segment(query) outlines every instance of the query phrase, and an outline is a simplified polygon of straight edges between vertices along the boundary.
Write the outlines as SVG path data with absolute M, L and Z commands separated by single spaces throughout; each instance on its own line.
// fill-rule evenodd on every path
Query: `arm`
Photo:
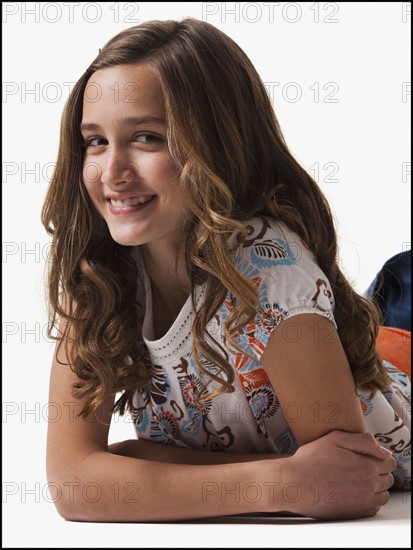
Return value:
M 52 365 L 49 400 L 60 407 L 62 415 L 58 422 L 49 422 L 47 441 L 47 479 L 59 496 L 54 500 L 58 511 L 65 519 L 83 521 L 135 521 L 139 522 L 175 520 L 264 511 L 282 511 L 286 505 L 280 498 L 277 503 L 269 502 L 269 498 L 263 498 L 258 502 L 235 498 L 225 493 L 238 484 L 240 488 L 251 481 L 265 488 L 264 483 L 281 479 L 282 465 L 286 458 L 268 461 L 255 456 L 254 460 L 232 464 L 200 464 L 198 457 L 194 464 L 176 464 L 152 460 L 151 453 L 142 458 L 138 452 L 136 457 L 122 456 L 111 453 L 108 448 L 108 437 L 113 399 L 107 399 L 104 405 L 93 418 L 84 419 L 75 417 L 82 404 L 71 397 L 71 386 L 77 378 L 67 365 L 59 364 L 55 356 Z M 62 348 L 58 356 L 62 362 L 68 362 Z M 270 462 L 272 466 L 270 472 L 261 466 Z M 161 450 L 157 448 L 159 458 Z
M 316 314 L 300 314 L 285 320 L 275 329 L 263 355 L 261 361 L 276 392 L 287 420 L 297 440 L 300 445 L 310 442 L 334 430 L 362 433 L 366 432 L 365 424 L 359 399 L 356 394 L 354 380 L 345 353 L 333 324 L 326 318 Z
M 110 408 L 113 402 L 110 398 L 95 417 L 84 420 L 74 417 L 79 408 L 70 396 L 70 388 L 76 377 L 67 366 L 58 364 L 54 358 L 50 386 L 50 402 L 59 403 L 64 412 L 59 422 L 50 422 L 48 427 L 47 468 L 48 481 L 54 487 L 59 487 L 62 495 L 55 503 L 59 512 L 65 519 L 85 521 L 155 521 L 174 520 L 262 511 L 266 510 L 281 511 L 285 506 L 285 502 L 270 503 L 268 498 L 255 502 L 235 498 L 225 494 L 239 483 L 240 489 L 252 481 L 265 489 L 265 483 L 281 479 L 281 466 L 284 459 L 270 461 L 273 465 L 270 472 L 261 467 L 256 468 L 254 464 L 262 464 L 266 461 L 211 465 L 207 464 L 192 465 L 165 463 L 146 458 L 132 458 L 108 452 L 107 439 L 110 421 Z M 168 448 L 156 450 L 168 452 Z
M 165 463 L 145 458 L 121 456 L 109 452 L 107 440 L 113 400 L 109 398 L 95 417 L 84 420 L 74 417 L 80 406 L 71 396 L 71 384 L 77 379 L 68 366 L 59 364 L 55 358 L 53 362 L 50 383 L 50 401 L 59 405 L 63 413 L 59 421 L 49 423 L 47 442 L 47 474 L 49 485 L 58 491 L 54 502 L 59 513 L 67 520 L 112 522 L 123 521 L 148 522 L 186 519 L 246 513 L 283 511 L 320 518 L 361 517 L 374 514 L 388 499 L 387 490 L 393 481 L 390 473 L 395 467 L 395 460 L 382 453 L 374 440 L 360 435 L 333 433 L 299 449 L 293 457 L 261 460 L 255 455 L 251 461 L 223 464 L 181 464 Z M 336 506 L 314 498 L 313 490 L 305 479 L 306 474 L 322 486 L 331 479 L 336 483 L 340 496 Z M 302 491 L 301 498 L 294 502 L 283 489 L 289 483 L 295 483 Z M 252 485 L 259 492 L 259 499 L 248 497 L 244 490 Z M 61 351 L 61 361 L 66 362 L 65 356 Z

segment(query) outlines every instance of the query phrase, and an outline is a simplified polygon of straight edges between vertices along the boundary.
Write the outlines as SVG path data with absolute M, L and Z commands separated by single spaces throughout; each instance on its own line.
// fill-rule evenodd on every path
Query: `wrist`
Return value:
M 297 462 L 297 457 L 293 455 L 285 462 L 282 470 L 280 494 L 280 502 L 281 510 L 293 514 L 301 514 L 301 505 L 305 489 L 303 481 L 304 481 L 304 477 L 302 474 L 302 469 Z
M 260 484 L 262 488 L 261 512 L 266 512 L 275 513 L 286 512 L 294 514 L 298 513 L 298 506 L 301 495 L 301 486 L 298 480 L 298 471 L 293 460 L 293 455 L 287 457 L 279 458 L 272 460 L 264 460 L 261 462 L 263 475 Z

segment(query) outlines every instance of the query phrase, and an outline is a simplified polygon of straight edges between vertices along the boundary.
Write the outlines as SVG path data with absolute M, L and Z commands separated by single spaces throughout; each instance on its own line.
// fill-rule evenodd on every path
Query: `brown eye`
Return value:
M 93 137 L 86 140 L 85 141 L 85 146 L 88 147 L 96 147 L 101 146 L 107 144 L 107 141 L 103 138 L 97 137 Z
M 142 143 L 146 144 L 159 143 L 163 142 L 163 138 L 159 136 L 152 134 L 144 133 L 146 134 L 140 134 L 136 136 L 136 140 Z

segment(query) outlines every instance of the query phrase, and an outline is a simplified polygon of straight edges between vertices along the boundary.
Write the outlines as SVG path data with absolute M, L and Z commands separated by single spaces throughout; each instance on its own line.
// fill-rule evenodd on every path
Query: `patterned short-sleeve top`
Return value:
M 235 372 L 233 392 L 221 394 L 211 399 L 200 400 L 202 383 L 209 381 L 198 368 L 193 358 L 191 325 L 193 316 L 193 304 L 190 296 L 173 324 L 165 335 L 156 341 L 153 336 L 151 287 L 138 248 L 133 249 L 138 266 L 138 296 L 141 307 L 141 346 L 151 377 L 151 384 L 135 393 L 133 417 L 138 437 L 160 443 L 202 450 L 241 453 L 294 453 L 299 446 L 288 423 L 300 414 L 299 405 L 282 407 L 260 361 L 272 332 L 283 320 L 301 313 L 314 313 L 328 318 L 336 329 L 333 293 L 329 282 L 305 243 L 283 223 L 267 218 L 255 217 L 247 222 L 249 235 L 231 259 L 240 272 L 252 280 L 258 289 L 260 306 L 255 317 L 237 333 L 236 342 L 245 353 L 228 350 L 230 363 Z M 392 382 L 390 390 L 384 394 L 378 392 L 371 398 L 369 392 L 360 391 L 360 400 L 368 430 L 376 436 L 380 444 L 392 450 L 399 466 L 395 473 L 396 487 L 410 486 L 410 382 L 406 375 L 391 364 L 386 363 Z M 228 293 L 225 300 L 209 323 L 208 332 L 225 348 L 222 338 L 224 324 L 234 305 L 234 296 Z M 195 297 L 197 307 L 202 306 L 206 291 L 202 285 L 196 288 Z M 200 361 L 207 371 L 218 373 L 216 368 L 201 357 Z M 208 391 L 215 387 L 210 383 Z

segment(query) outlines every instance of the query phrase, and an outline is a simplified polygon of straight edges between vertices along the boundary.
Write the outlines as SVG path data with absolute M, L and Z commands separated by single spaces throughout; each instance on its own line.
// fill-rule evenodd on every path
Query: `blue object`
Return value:
M 384 318 L 383 325 L 411 331 L 411 250 L 399 253 L 387 260 L 365 293 L 365 295 L 373 300 L 379 307 L 383 314 Z

